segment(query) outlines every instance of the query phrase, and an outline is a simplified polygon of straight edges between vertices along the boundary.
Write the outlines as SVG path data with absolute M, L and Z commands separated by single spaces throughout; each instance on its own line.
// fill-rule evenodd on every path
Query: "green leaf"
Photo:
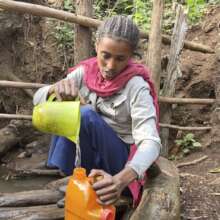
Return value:
M 190 153 L 190 150 L 186 148 L 184 149 L 183 150 L 184 155 L 186 155 Z
M 215 168 L 209 171 L 211 173 L 220 173 L 220 166 L 219 168 Z
M 202 146 L 201 143 L 197 142 L 194 142 L 193 145 L 193 147 L 201 147 Z
M 181 146 L 183 141 L 181 140 L 175 140 L 175 143 L 179 146 Z
M 192 133 L 188 133 L 185 137 L 186 140 L 190 140 L 194 138 L 194 134 Z

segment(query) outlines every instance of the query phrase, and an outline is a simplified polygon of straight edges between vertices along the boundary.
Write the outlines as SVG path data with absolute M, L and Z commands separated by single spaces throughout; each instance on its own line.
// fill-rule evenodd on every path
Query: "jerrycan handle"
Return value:
M 101 175 L 97 175 L 93 177 L 88 177 L 89 179 L 90 184 L 93 184 L 97 182 L 98 181 L 102 180 L 102 179 L 105 177 Z
M 81 95 L 80 92 L 79 94 L 75 99 L 74 101 L 80 101 L 80 104 L 85 105 L 86 103 L 84 99 Z M 49 102 L 55 101 L 56 100 L 56 96 L 55 93 L 52 93 L 47 100 Z
M 55 101 L 56 97 L 55 93 L 52 93 L 47 100 L 49 102 Z

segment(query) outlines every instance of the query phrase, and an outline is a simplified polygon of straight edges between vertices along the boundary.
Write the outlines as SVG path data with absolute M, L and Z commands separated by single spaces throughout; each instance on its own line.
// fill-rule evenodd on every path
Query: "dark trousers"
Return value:
M 117 173 L 123 169 L 127 161 L 129 152 L 129 145 L 123 142 L 117 135 L 109 125 L 103 120 L 99 114 L 94 111 L 89 106 L 81 107 L 81 119 L 80 138 L 81 160 L 81 166 L 87 170 L 87 175 L 92 168 L 98 169 L 102 169 L 108 173 L 113 175 Z M 50 146 L 47 165 L 56 167 L 63 171 L 67 175 L 71 175 L 73 171 L 75 162 L 75 144 L 71 141 L 64 137 L 58 136 L 53 136 Z

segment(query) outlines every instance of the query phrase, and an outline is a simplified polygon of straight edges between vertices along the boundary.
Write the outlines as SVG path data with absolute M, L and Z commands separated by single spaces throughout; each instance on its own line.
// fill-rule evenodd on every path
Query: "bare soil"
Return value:
M 39 18 L 25 15 L 17 15 L 15 19 L 21 19 L 23 23 L 12 32 L 8 32 L 7 37 L 0 31 L 0 66 L 1 72 L 12 72 L 24 81 L 47 83 L 51 83 L 63 77 L 69 55 L 58 48 L 53 33 L 54 23 L 48 19 Z M 179 167 L 181 183 L 181 220 L 216 220 L 220 219 L 220 173 L 209 173 L 210 170 L 220 166 L 220 150 L 219 146 L 211 146 L 211 132 L 193 132 L 196 140 L 202 144 L 202 148 L 198 151 L 192 152 L 187 157 L 178 158 L 179 154 L 176 149 L 175 139 L 183 137 L 186 132 L 178 132 L 172 130 L 170 139 L 171 153 L 175 152 L 177 160 L 173 162 L 177 164 L 194 160 L 206 155 L 208 158 L 194 165 Z M 183 49 L 181 57 L 181 63 L 182 77 L 178 80 L 176 94 L 177 97 L 209 98 L 215 98 L 214 83 L 214 76 L 219 73 L 219 63 L 216 61 L 215 54 L 206 54 Z M 13 169 L 18 168 L 37 168 L 43 166 L 47 156 L 49 140 L 48 136 L 43 136 L 36 132 L 34 134 L 27 133 L 27 138 L 12 151 L 7 154 L 1 161 L 1 167 Z M 187 39 L 208 45 L 215 49 L 218 36 L 220 16 L 220 6 L 210 8 L 200 24 L 191 28 L 188 32 Z M 213 110 L 213 106 L 193 105 L 175 105 L 173 108 L 173 114 L 172 123 L 183 126 L 211 126 L 211 119 Z M 0 89 L 0 111 L 4 113 L 21 113 L 30 114 L 32 110 L 32 101 L 23 91 L 16 89 Z M 4 120 L 0 120 L 0 126 L 3 127 L 9 122 Z M 10 175 L 4 175 L 3 177 L 8 179 Z M 46 21 L 51 23 L 51 25 L 45 25 Z M 24 154 L 24 152 L 29 152 L 29 154 Z
M 212 135 L 210 131 L 206 131 L 202 132 L 194 132 L 196 140 L 202 144 L 202 148 L 198 151 L 194 152 L 187 156 L 174 162 L 177 164 L 192 161 L 202 157 L 206 155 L 208 158 L 194 165 L 186 166 L 179 168 L 181 181 L 181 219 L 188 220 L 194 219 L 209 220 L 216 220 L 220 219 L 220 198 L 219 194 L 220 190 L 220 173 L 210 173 L 211 170 L 220 166 L 220 148 L 211 144 Z M 189 50 L 184 50 L 181 57 L 181 68 L 183 76 L 178 82 L 176 96 L 181 97 L 204 98 L 215 98 L 214 83 L 215 77 L 219 72 L 219 64 L 216 60 L 215 54 L 206 54 L 198 52 L 194 52 Z M 206 15 L 201 24 L 191 28 L 187 35 L 188 40 L 192 40 L 214 48 L 217 43 L 219 33 L 220 7 L 213 7 L 208 10 Z M 172 123 L 184 126 L 211 126 L 211 118 L 215 106 L 183 105 L 181 106 L 174 107 Z M 172 140 L 179 139 L 187 132 L 172 132 Z M 175 143 L 171 141 L 171 146 L 175 147 Z

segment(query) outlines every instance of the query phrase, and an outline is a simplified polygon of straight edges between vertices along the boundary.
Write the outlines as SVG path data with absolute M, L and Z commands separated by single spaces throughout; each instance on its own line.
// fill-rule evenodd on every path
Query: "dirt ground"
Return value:
M 0 45 L 0 67 L 2 71 L 14 73 L 24 81 L 47 83 L 48 82 L 54 82 L 63 76 L 68 53 L 57 49 L 51 29 L 52 25 L 48 27 L 44 26 L 45 20 L 25 15 L 21 18 L 23 26 L 17 26 L 13 32 L 7 35 L 15 38 L 6 37 L 0 33 L 0 38 L 4 40 Z M 202 144 L 202 148 L 182 158 L 178 158 L 178 154 L 175 155 L 178 159 L 173 162 L 177 165 L 181 163 L 192 161 L 202 157 L 207 156 L 204 160 L 193 165 L 179 167 L 181 184 L 181 220 L 216 220 L 220 219 L 220 173 L 210 173 L 209 171 L 220 166 L 220 150 L 219 146 L 211 146 L 211 132 L 206 131 L 204 132 L 199 132 L 193 132 L 196 140 Z M 176 97 L 209 98 L 215 98 L 214 85 L 214 76 L 219 73 L 219 63 L 216 63 L 215 54 L 207 54 L 184 49 L 181 58 L 181 68 L 183 76 L 178 80 L 176 93 Z M 13 168 L 35 168 L 42 167 L 46 159 L 48 149 L 49 137 L 40 135 L 35 132 L 35 138 L 29 133 L 26 137 L 32 136 L 28 141 L 28 137 L 15 149 L 7 154 L 1 161 L 1 167 Z M 218 7 L 210 8 L 202 22 L 198 25 L 189 29 L 186 39 L 195 41 L 215 48 L 220 27 L 220 6 Z M 193 105 L 174 105 L 172 123 L 183 126 L 211 126 L 211 118 L 213 110 L 213 106 Z M 0 110 L 4 113 L 21 113 L 30 114 L 32 107 L 31 99 L 22 91 L 15 89 L 5 89 L 0 91 Z M 176 148 L 174 140 L 182 137 L 186 132 L 171 131 L 171 136 L 170 141 L 171 151 Z M 1 127 L 4 127 L 8 122 L 0 119 Z M 24 154 L 24 152 L 29 152 L 29 154 Z M 8 177 L 8 174 L 2 177 Z
M 207 155 L 208 158 L 194 165 L 179 167 L 181 182 L 181 219 L 188 220 L 200 219 L 203 220 L 215 220 L 220 219 L 220 173 L 210 173 L 209 171 L 220 166 L 220 158 L 219 156 L 220 150 L 219 146 L 213 146 L 211 143 L 211 132 L 204 131 L 206 132 L 193 132 L 196 138 L 202 145 L 201 150 L 192 153 L 186 157 L 185 157 L 174 162 L 177 164 L 192 161 Z M 179 97 L 206 98 L 215 98 L 214 83 L 215 75 L 219 74 L 219 64 L 216 63 L 216 59 L 214 54 L 206 54 L 198 52 L 193 52 L 188 50 L 184 50 L 181 57 L 181 68 L 183 76 L 178 82 L 176 96 Z M 187 35 L 187 39 L 195 41 L 215 48 L 218 39 L 220 15 L 220 7 L 215 8 L 210 8 L 207 13 L 201 24 L 190 29 Z M 213 106 L 202 106 L 196 105 L 194 106 L 186 105 L 176 107 L 173 112 L 173 124 L 178 124 L 184 126 L 211 126 L 211 121 Z M 172 134 L 174 139 L 180 136 L 182 136 L 180 132 Z

